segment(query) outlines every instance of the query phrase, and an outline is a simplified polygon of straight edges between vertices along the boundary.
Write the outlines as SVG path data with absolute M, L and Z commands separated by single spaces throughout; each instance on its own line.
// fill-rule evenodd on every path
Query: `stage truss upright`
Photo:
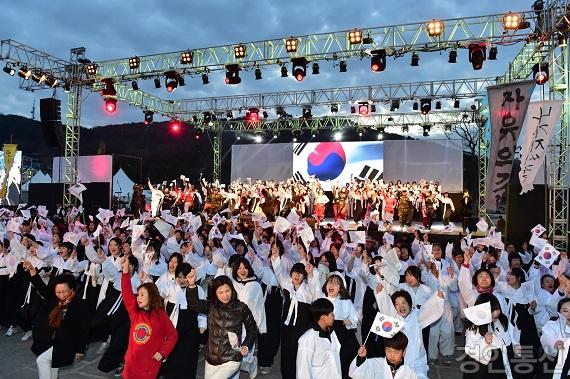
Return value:
M 76 204 L 76 198 L 69 193 L 69 188 L 77 182 L 80 133 L 80 121 L 82 97 L 82 87 L 79 83 L 81 78 L 83 66 L 78 61 L 85 59 L 85 48 L 75 48 L 71 50 L 71 64 L 68 68 L 71 83 L 78 83 L 72 85 L 70 90 L 67 94 L 66 125 L 65 126 L 65 143 L 63 165 L 63 170 L 64 174 L 63 181 L 63 203 L 64 207 L 72 206 Z

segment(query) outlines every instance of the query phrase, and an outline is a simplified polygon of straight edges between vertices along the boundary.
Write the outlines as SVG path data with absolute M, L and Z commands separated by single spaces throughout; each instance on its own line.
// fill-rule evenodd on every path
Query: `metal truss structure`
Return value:
M 249 121 L 218 118 L 215 122 L 204 124 L 203 118 L 193 116 L 206 111 L 215 113 L 242 109 L 351 103 L 366 100 L 380 103 L 396 99 L 405 100 L 426 97 L 459 99 L 478 96 L 484 88 L 495 83 L 489 78 L 342 88 L 325 90 L 294 91 L 241 96 L 178 100 L 165 100 L 127 87 L 127 83 L 134 80 L 162 77 L 166 71 L 175 71 L 180 75 L 196 76 L 226 69 L 227 64 L 238 64 L 241 70 L 251 70 L 265 66 L 280 66 L 288 64 L 293 58 L 303 57 L 309 62 L 329 61 L 338 62 L 350 59 L 369 59 L 374 50 L 384 49 L 388 57 L 398 58 L 407 54 L 467 48 L 472 44 L 505 45 L 521 42 L 524 46 L 502 77 L 496 78 L 498 84 L 527 78 L 534 63 L 548 59 L 551 65 L 550 98 L 564 98 L 565 104 L 561 123 L 552 145 L 549 173 L 549 235 L 558 247 L 567 247 L 568 219 L 568 164 L 567 160 L 570 107 L 568 88 L 568 53 L 565 43 L 568 31 L 559 34 L 557 24 L 567 11 L 567 0 L 554 0 L 542 11 L 520 12 L 529 27 L 506 31 L 503 26 L 503 14 L 441 20 L 443 31 L 440 35 L 430 36 L 426 22 L 367 28 L 185 50 L 137 57 L 139 64 L 135 67 L 129 66 L 129 57 L 115 60 L 91 62 L 85 58 L 85 49 L 72 49 L 70 60 L 60 59 L 13 40 L 2 40 L 0 59 L 16 68 L 25 66 L 34 72 L 40 72 L 60 82 L 68 93 L 64 179 L 64 205 L 73 203 L 66 189 L 77 180 L 77 158 L 79 154 L 79 133 L 82 88 L 99 91 L 102 79 L 113 79 L 118 99 L 143 109 L 177 119 L 188 120 L 209 133 L 214 154 L 214 178 L 220 178 L 222 132 L 259 132 L 279 130 L 306 130 L 354 128 L 385 128 L 395 125 L 399 126 L 428 124 L 439 125 L 453 125 L 464 120 L 463 111 L 430 112 L 427 117 L 412 113 L 374 114 L 366 118 L 339 114 L 332 117 L 315 117 L 308 120 L 294 118 L 261 120 L 253 126 Z M 480 131 L 480 192 L 484 197 L 488 146 L 483 117 L 475 117 Z M 20 88 L 30 90 L 45 88 L 41 83 L 20 79 Z M 293 38 L 297 44 L 295 51 L 287 51 L 286 44 Z M 361 34 L 356 43 L 351 43 L 350 36 L 356 31 Z M 180 60 L 183 52 L 192 57 L 190 62 Z M 235 55 L 235 47 L 242 47 L 243 56 Z M 97 70 L 88 75 L 88 66 Z

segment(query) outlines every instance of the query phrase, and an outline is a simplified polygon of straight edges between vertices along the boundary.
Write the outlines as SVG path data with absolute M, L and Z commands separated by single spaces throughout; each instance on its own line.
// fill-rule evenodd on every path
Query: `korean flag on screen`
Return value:
M 309 143 L 299 143 L 294 145 L 293 168 L 294 176 L 297 181 L 304 182 L 313 176 L 323 182 L 323 189 L 330 190 L 334 181 L 341 185 L 350 182 L 352 178 L 376 180 L 382 179 L 383 167 L 383 142 L 372 141 L 374 142 L 331 142 Z

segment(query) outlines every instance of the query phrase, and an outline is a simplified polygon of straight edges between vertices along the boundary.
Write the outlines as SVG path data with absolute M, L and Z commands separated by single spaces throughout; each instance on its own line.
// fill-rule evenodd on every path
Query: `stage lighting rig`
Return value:
M 257 108 L 250 108 L 247 112 L 245 117 L 246 121 L 251 122 L 258 122 L 259 120 L 259 109 Z
M 371 70 L 374 72 L 380 72 L 385 70 L 386 66 L 386 50 L 384 49 L 381 49 L 377 50 L 371 51 Z
M 87 75 L 93 77 L 91 76 L 96 76 L 97 72 L 97 65 L 94 63 L 89 63 L 91 64 L 87 64 L 86 69 Z
M 431 37 L 435 37 L 439 36 L 443 33 L 444 29 L 444 24 L 442 20 L 436 20 L 434 19 L 426 24 L 426 28 L 429 36 Z
M 339 108 L 338 104 L 331 104 L 330 111 L 331 109 L 331 113 L 337 113 L 339 109 Z
M 31 70 L 28 69 L 27 66 L 21 66 L 18 71 L 18 76 L 24 79 L 28 80 L 32 74 Z
M 239 75 L 239 71 L 241 70 L 240 66 L 237 64 L 229 64 L 225 66 L 226 70 L 226 72 L 225 83 L 229 85 L 236 85 L 240 83 L 241 83 L 241 79 Z
M 165 85 L 167 92 L 172 92 L 178 87 L 179 83 L 179 74 L 175 71 L 168 71 L 164 73 L 165 77 Z
M 179 132 L 181 130 L 182 126 L 182 125 L 181 121 L 174 119 L 170 121 L 169 126 L 171 132 L 175 134 Z
M 319 73 L 319 66 L 317 62 L 316 62 L 312 64 L 312 74 L 314 75 L 318 75 Z
M 420 100 L 421 110 L 422 115 L 427 115 L 431 110 L 431 106 L 432 100 L 428 98 L 425 98 Z
M 457 51 L 458 50 L 454 49 L 449 52 L 448 64 L 449 63 L 457 63 Z
M 154 81 L 155 88 L 161 88 L 161 83 L 159 78 L 155 78 Z
M 454 108 L 456 108 L 456 109 L 460 107 L 460 101 L 459 99 L 455 99 L 454 102 Z
M 493 45 L 494 46 L 491 46 L 489 51 L 488 58 L 490 60 L 497 60 L 497 56 L 498 52 L 497 47 Z
M 417 111 L 419 109 L 419 105 L 417 101 L 413 103 L 413 105 L 412 109 L 415 111 Z
M 479 70 L 483 68 L 483 63 L 486 59 L 486 48 L 484 44 L 480 44 L 470 44 L 468 48 L 469 48 L 469 61 L 472 65 L 474 70 Z
M 402 132 L 404 133 L 408 133 L 409 131 L 409 127 L 407 125 L 403 125 L 405 126 L 402 126 Z
M 444 127 L 444 131 L 447 132 L 451 132 L 452 130 L 452 126 L 450 124 L 446 124 Z
M 153 122 L 153 116 L 155 114 L 151 111 L 145 111 L 144 114 L 144 124 L 147 125 L 147 126 L 152 124 Z
M 138 84 L 136 80 L 133 80 L 131 83 L 132 89 L 136 91 L 139 90 Z
M 191 64 L 193 61 L 193 56 L 192 51 L 188 50 L 181 53 L 180 62 L 182 64 Z
M 425 125 L 422 125 L 423 131 L 423 135 L 424 137 L 428 137 L 431 129 L 431 125 L 427 124 L 423 124 Z
M 3 69 L 4 72 L 12 76 L 14 76 L 15 72 L 15 69 L 7 64 L 6 65 Z
M 140 57 L 136 56 L 132 57 L 131 57 L 128 59 L 129 67 L 131 70 L 135 70 L 139 68 L 140 66 Z
M 436 101 L 435 105 L 435 109 L 438 110 L 440 110 L 442 108 L 441 101 Z
M 548 81 L 549 77 L 549 72 L 548 63 L 544 62 L 540 63 L 537 63 L 532 67 L 533 75 L 535 82 L 539 85 L 543 85 Z
M 33 81 L 40 84 L 44 82 L 46 79 L 46 74 L 40 71 L 34 71 L 31 77 Z
M 258 66 L 255 70 L 255 80 L 261 80 L 262 78 L 262 73 L 260 68 Z
M 308 120 L 312 118 L 312 114 L 311 107 L 309 106 L 304 106 L 302 112 L 302 117 L 304 120 Z
M 503 16 L 503 25 L 505 30 L 510 31 L 516 30 L 525 29 L 530 27 L 530 23 L 524 20 L 524 16 L 518 13 L 509 12 Z
M 236 59 L 240 59 L 245 58 L 246 54 L 246 46 L 242 44 L 238 45 L 237 44 L 234 48 L 234 54 Z
M 367 102 L 359 102 L 358 105 L 358 112 L 360 116 L 368 116 L 370 112 L 369 105 L 369 103 Z
M 355 29 L 348 32 L 348 40 L 351 45 L 358 44 L 362 43 L 362 30 L 358 29 Z
M 298 45 L 298 41 L 296 38 L 292 37 L 287 39 L 286 40 L 285 45 L 287 53 L 295 53 L 297 50 Z
M 287 67 L 285 63 L 283 63 L 280 70 L 281 72 L 281 77 L 286 77 L 288 76 L 288 72 Z
M 307 62 L 306 58 L 302 57 L 299 58 L 293 58 L 291 59 L 292 65 L 292 69 L 293 75 L 297 81 L 301 81 L 306 77 Z
M 411 66 L 415 67 L 419 66 L 419 56 L 417 52 L 413 52 L 411 60 Z
M 44 82 L 48 87 L 53 88 L 57 87 L 58 83 L 58 80 L 52 76 L 48 76 Z
M 104 98 L 105 106 L 105 110 L 109 113 L 113 113 L 116 111 L 117 107 L 117 99 L 112 97 L 106 97 Z
M 202 81 L 203 85 L 209 84 L 209 79 L 207 74 L 205 73 L 204 72 L 201 76 Z
M 391 101 L 390 111 L 395 112 L 393 111 L 397 111 L 400 107 L 400 101 L 399 99 L 395 99 Z
M 347 72 L 347 65 L 346 61 L 342 60 L 341 62 L 340 60 L 339 67 L 339 71 L 342 73 Z

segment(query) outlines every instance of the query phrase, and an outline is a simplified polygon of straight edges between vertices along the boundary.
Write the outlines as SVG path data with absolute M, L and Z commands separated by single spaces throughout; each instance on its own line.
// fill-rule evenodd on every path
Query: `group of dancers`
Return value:
M 570 337 L 570 290 L 566 252 L 548 267 L 541 264 L 539 245 L 500 243 L 490 236 L 473 240 L 470 235 L 445 245 L 433 242 L 427 233 L 368 232 L 363 225 L 355 231 L 346 230 L 342 221 L 326 227 L 302 217 L 308 214 L 287 203 L 312 185 L 243 182 L 228 188 L 206 182 L 205 205 L 212 192 L 235 191 L 238 198 L 228 212 L 205 207 L 201 213 L 191 213 L 191 206 L 175 213 L 164 208 L 153 213 L 143 212 L 138 216 L 107 210 L 66 223 L 69 218 L 49 217 L 44 207 L 0 211 L 0 324 L 9 338 L 20 332 L 22 341 L 32 338 L 40 378 L 58 378 L 58 369 L 69 365 L 86 354 L 100 354 L 98 369 L 128 378 L 195 378 L 202 344 L 205 358 L 205 379 L 237 378 L 242 370 L 252 378 L 270 373 L 278 361 L 283 378 L 427 378 L 431 365 L 460 362 L 464 378 L 565 378 L 570 366 L 567 356 Z M 414 187 L 396 184 L 372 191 L 372 183 L 351 184 L 337 191 L 383 192 L 383 203 L 398 191 L 413 196 Z M 463 308 L 489 303 L 490 320 L 482 324 L 465 318 Z M 274 212 L 272 223 L 261 205 L 273 194 L 286 213 Z M 464 335 L 464 347 L 455 345 L 457 335 Z M 243 206 L 243 194 L 257 193 Z M 278 196 L 287 188 L 292 198 Z M 100 341 L 99 349 L 87 349 Z M 398 325 L 397 333 L 385 334 Z
M 448 225 L 452 216 L 456 211 L 456 206 L 447 192 L 443 192 L 439 183 L 425 180 L 417 182 L 394 182 L 384 183 L 382 179 L 375 181 L 354 179 L 344 185 L 337 183 L 322 182 L 314 178 L 305 183 L 297 182 L 291 178 L 286 181 L 237 180 L 226 186 L 217 182 L 211 183 L 201 178 L 199 189 L 189 183 L 189 179 L 182 175 L 180 180 L 175 180 L 154 186 L 148 183 L 152 193 L 151 202 L 156 203 L 155 208 L 170 210 L 175 214 L 191 211 L 203 210 L 211 214 L 225 210 L 231 213 L 238 211 L 262 212 L 271 220 L 293 208 L 301 216 L 314 216 L 320 223 L 324 218 L 326 213 L 332 209 L 335 221 L 339 219 L 353 219 L 356 223 L 371 220 L 388 225 L 396 221 L 402 226 L 411 226 L 414 220 L 420 221 L 424 228 L 430 229 L 435 219 L 442 220 L 444 225 Z M 472 199 L 468 190 L 464 190 L 457 212 L 461 220 L 471 215 Z M 330 188 L 329 197 L 323 188 Z

